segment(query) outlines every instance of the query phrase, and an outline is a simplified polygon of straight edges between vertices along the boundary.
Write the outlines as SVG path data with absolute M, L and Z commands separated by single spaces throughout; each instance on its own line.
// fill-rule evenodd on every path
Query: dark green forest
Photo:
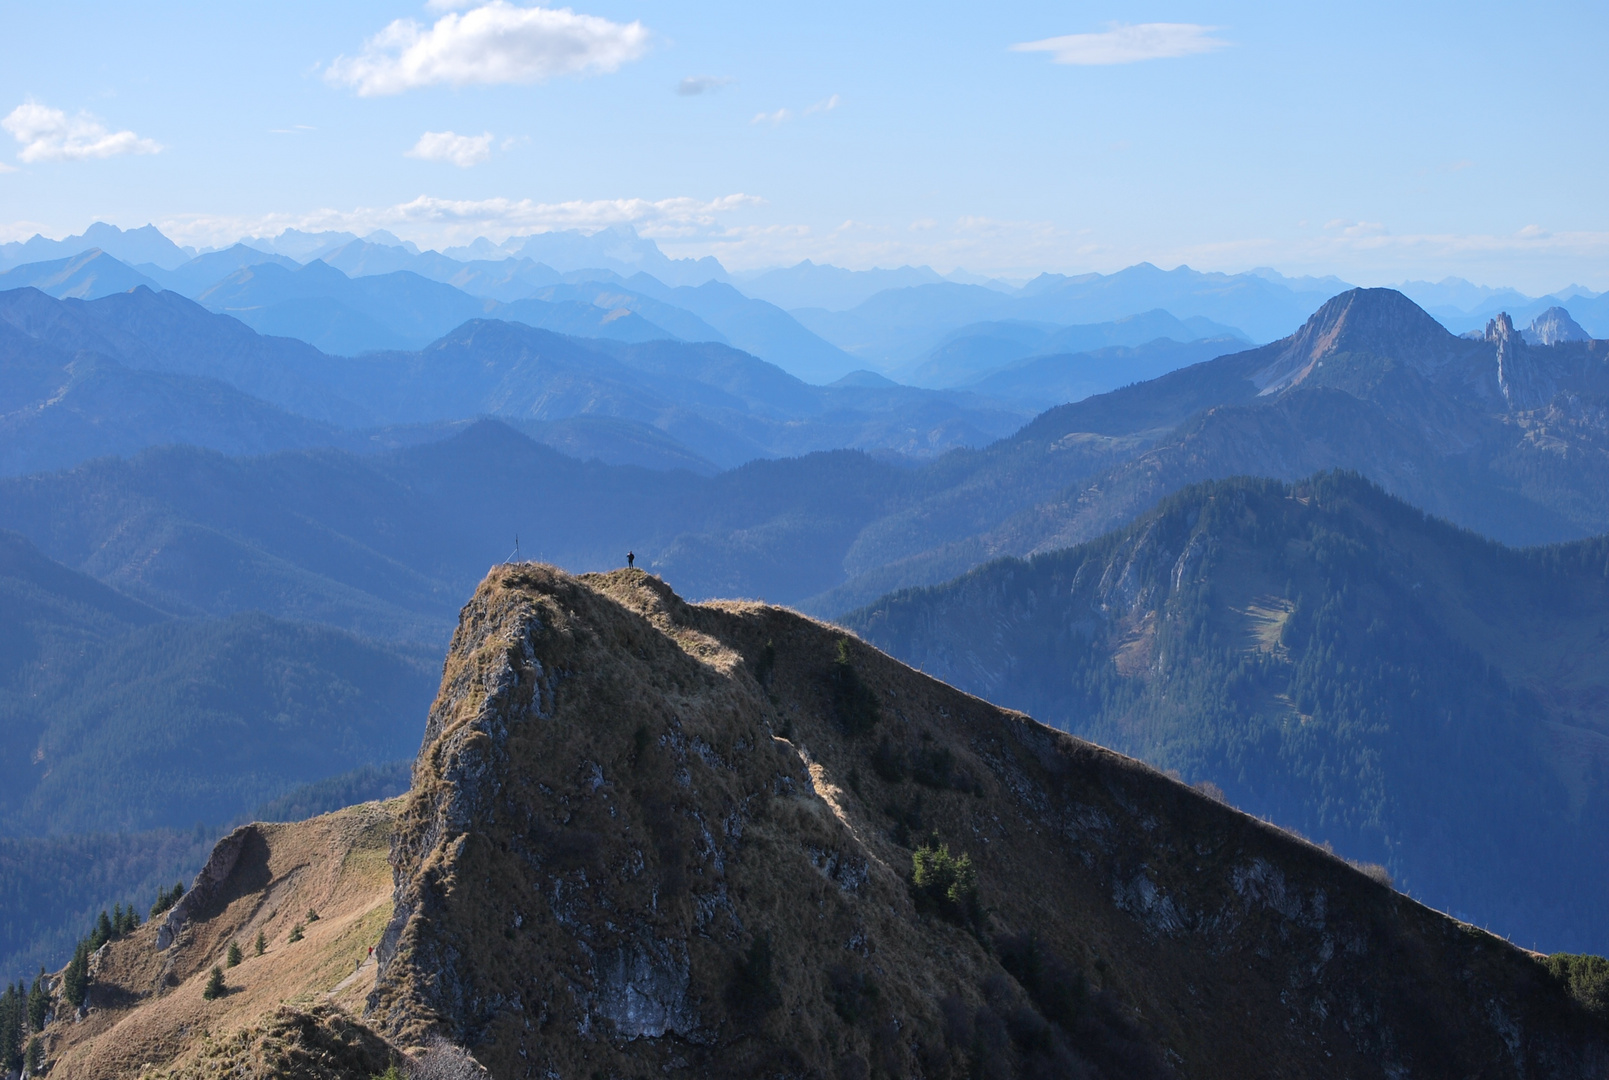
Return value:
M 949 681 L 1200 783 L 1216 784 L 1232 803 L 1363 862 L 1384 864 L 1400 887 L 1436 905 L 1544 948 L 1600 951 L 1609 946 L 1609 920 L 1600 903 L 1609 802 L 1603 759 L 1578 751 L 1609 732 L 1609 717 L 1590 707 L 1608 674 L 1609 540 L 1512 550 L 1422 514 L 1353 474 L 1330 473 L 1296 485 L 1243 478 L 1190 487 L 1119 533 L 1071 550 L 987 565 L 948 585 L 896 594 L 847 618 L 847 623 L 896 656 Z
M 96 912 L 122 902 L 147 909 L 158 890 L 195 875 L 217 837 L 235 823 L 254 818 L 296 819 L 402 791 L 435 686 L 437 658 L 428 650 L 373 642 L 333 628 L 246 612 L 219 619 L 174 617 L 47 559 L 16 534 L 0 534 L 0 602 L 8 616 L 0 625 L 0 970 L 9 978 L 31 976 L 40 962 L 57 969 Z

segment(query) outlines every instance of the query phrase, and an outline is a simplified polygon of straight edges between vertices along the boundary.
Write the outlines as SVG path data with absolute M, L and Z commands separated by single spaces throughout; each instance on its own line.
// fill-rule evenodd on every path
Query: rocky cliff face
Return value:
M 394 905 L 366 1015 L 398 1045 L 441 1035 L 470 1048 L 494 1076 L 1005 1076 L 1138 1077 L 1598 1076 L 1609 1068 L 1605 1029 L 1528 953 L 1413 902 L 1322 851 L 1127 759 L 992 706 L 906 668 L 835 628 L 762 604 L 686 605 L 658 580 L 636 571 L 575 578 L 541 565 L 497 567 L 465 607 L 393 844 Z
M 1522 335 L 1528 344 L 1551 345 L 1565 343 L 1590 341 L 1591 337 L 1573 318 L 1565 308 L 1555 306 L 1549 308 L 1534 319 L 1531 325 Z

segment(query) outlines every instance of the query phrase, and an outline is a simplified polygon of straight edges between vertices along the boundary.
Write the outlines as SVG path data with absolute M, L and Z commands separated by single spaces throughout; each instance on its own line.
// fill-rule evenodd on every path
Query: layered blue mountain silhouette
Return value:
M 0 519 L 19 564 L 113 612 L 84 648 L 121 650 L 115 671 L 151 670 L 181 686 L 192 668 L 140 666 L 170 643 L 200 664 L 270 641 L 276 666 L 262 677 L 265 700 L 289 694 L 310 654 L 352 657 L 366 694 L 445 641 L 464 595 L 511 548 L 577 570 L 612 568 L 628 550 L 687 597 L 754 596 L 834 617 L 902 589 L 942 584 L 1005 556 L 1049 555 L 1121 530 L 1187 486 L 1249 474 L 1296 482 L 1322 470 L 1350 469 L 1415 507 L 1509 544 L 1555 543 L 1609 530 L 1609 342 L 1591 339 L 1580 294 L 1518 328 L 1505 314 L 1460 337 L 1396 290 L 1334 290 L 1336 283 L 1135 268 L 1106 278 L 1044 279 L 1018 290 L 940 280 L 882 290 L 841 315 L 872 342 L 831 345 L 784 309 L 718 279 L 677 285 L 646 273 L 561 265 L 522 255 L 462 260 L 369 238 L 299 236 L 294 256 L 239 246 L 175 263 L 128 265 L 97 248 L 11 268 L 0 296 Z M 42 829 L 61 802 L 28 772 L 9 820 Z M 72 698 L 64 692 L 46 703 L 75 723 L 138 711 L 126 699 Z M 901 385 L 854 353 L 895 348 L 938 389 Z M 142 826 L 174 821 L 179 795 L 146 814 L 127 791 L 105 809 Z M 257 801 L 313 775 L 268 774 L 246 762 Z M 1252 343 L 1302 296 L 1315 298 L 1286 335 L 1256 348 Z M 762 355 L 767 349 L 819 367 L 821 386 Z M 16 683 L 14 699 L 35 736 L 49 726 Z M 329 353 L 308 342 L 339 335 L 376 346 Z M 314 686 L 345 677 L 313 665 Z

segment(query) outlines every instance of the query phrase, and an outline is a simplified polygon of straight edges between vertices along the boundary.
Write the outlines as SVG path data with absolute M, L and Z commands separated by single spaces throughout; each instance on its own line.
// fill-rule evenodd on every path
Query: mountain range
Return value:
M 1 456 L 0 521 L 56 573 L 109 588 L 157 621 L 107 627 L 76 663 L 98 686 L 75 695 L 47 680 L 36 705 L 139 762 L 157 715 L 213 723 L 180 691 L 210 685 L 196 666 L 235 664 L 258 704 L 237 714 L 251 754 L 270 754 L 272 724 L 323 724 L 346 687 L 402 686 L 421 652 L 443 647 L 459 603 L 491 564 L 533 554 L 576 571 L 617 567 L 627 552 L 690 597 L 757 596 L 834 617 L 904 587 L 939 584 L 998 558 L 1059 552 L 1120 531 L 1190 485 L 1250 474 L 1296 483 L 1324 469 L 1350 469 L 1416 507 L 1509 544 L 1554 544 L 1606 532 L 1606 342 L 1589 339 L 1567 309 L 1542 311 L 1527 329 L 1500 314 L 1476 335 L 1458 337 L 1394 290 L 1349 290 L 1321 303 L 1294 334 L 1260 347 L 1212 335 L 1230 324 L 1158 309 L 1094 324 L 1001 318 L 957 324 L 951 340 L 1094 350 L 971 362 L 957 349 L 960 389 L 916 389 L 867 371 L 815 386 L 726 343 L 565 335 L 483 313 L 526 303 L 701 325 L 753 315 L 756 333 L 783 326 L 727 285 L 559 278 L 544 297 L 492 302 L 421 349 L 334 356 L 145 285 L 90 299 L 55 299 L 31 288 L 0 292 Z M 1316 628 L 1298 618 L 1269 651 L 1225 661 L 1208 615 L 1190 667 L 1119 683 L 1090 659 L 1100 710 L 1040 715 L 1074 726 L 1100 713 L 1100 735 L 1393 872 L 1413 892 L 1541 942 L 1598 940 L 1589 915 L 1541 911 L 1533 889 L 1498 896 L 1468 872 L 1427 862 L 1422 852 L 1479 783 L 1510 784 L 1491 804 L 1537 827 L 1533 863 L 1511 863 L 1515 880 L 1556 883 L 1534 859 L 1579 857 L 1586 876 L 1605 861 L 1571 839 L 1594 805 L 1591 754 L 1536 749 L 1537 739 L 1591 745 L 1597 728 L 1554 709 L 1527 728 L 1524 702 L 1545 677 L 1471 658 L 1444 609 L 1415 609 L 1413 588 L 1367 561 L 1347 572 L 1390 600 L 1380 621 L 1413 627 L 1418 639 L 1371 638 L 1365 606 Z M 1331 783 L 1322 764 L 1335 745 L 1357 758 L 1401 751 L 1430 769 L 1425 713 L 1387 710 L 1418 681 L 1461 703 L 1481 741 L 1514 765 L 1501 777 L 1464 746 L 1435 804 L 1406 799 L 1407 775 L 1353 770 Z M 231 303 L 310 280 L 351 311 L 400 283 L 422 319 L 460 302 L 447 286 L 407 269 L 352 278 L 323 262 L 232 265 L 247 254 L 212 253 Z M 359 759 L 328 751 L 295 776 L 238 769 L 232 796 L 168 818 L 139 808 L 136 790 L 112 785 L 64 828 L 168 828 L 196 812 L 216 824 L 301 782 L 403 755 Z M 1159 702 L 1194 700 L 1190 670 L 1278 697 L 1278 679 L 1333 700 L 1323 733 L 1274 710 L 1212 713 L 1222 724 L 1193 732 Z M 61 784 L 6 812 L 18 830 L 42 831 L 86 777 L 113 766 L 91 747 L 59 752 Z M 1316 528 L 1363 545 L 1356 527 L 1396 505 L 1348 495 L 1339 521 L 1303 520 L 1274 492 L 1286 540 Z M 1350 596 L 1333 576 L 1295 575 L 1250 599 L 1274 622 L 1281 604 Z M 1538 595 L 1565 587 L 1512 552 L 1495 556 L 1487 575 Z M 1347 655 L 1348 673 L 1304 683 L 1279 665 L 1296 651 Z M 96 252 L 55 269 L 66 289 L 124 270 L 158 279 Z M 1459 551 L 1455 532 L 1401 528 L 1376 547 Z M 48 724 L 17 721 L 19 762 L 43 747 Z M 1467 867 L 1514 850 L 1510 833 L 1499 851 L 1456 833 Z M 1058 385 L 1075 400 L 1020 424 Z M 1473 593 L 1457 601 L 1502 622 L 1502 606 Z M 1584 617 L 1567 622 L 1565 644 L 1595 641 Z M 1197 609 L 1167 601 L 1154 618 L 1186 622 Z M 1160 327 L 1166 334 L 1128 346 L 1102 343 Z M 1279 768 L 1312 786 L 1270 788 Z M 264 671 L 237 663 L 260 640 Z M 1458 683 L 1435 682 L 1438 657 Z
M 948 493 L 868 529 L 846 561 L 849 583 L 812 603 L 823 612 L 847 611 L 898 587 L 941 582 L 992 558 L 1064 548 L 1120 527 L 1174 491 L 1204 480 L 1248 474 L 1295 480 L 1332 467 L 1357 471 L 1420 508 L 1510 544 L 1550 543 L 1609 531 L 1609 445 L 1601 412 L 1609 395 L 1605 341 L 1577 341 L 1531 346 L 1503 315 L 1479 338 L 1455 337 L 1397 291 L 1354 289 L 1325 303 L 1296 334 L 1261 348 L 1235 353 L 1047 412 L 980 456 L 1000 455 L 1006 446 L 1088 454 L 1100 447 L 1115 458 L 1053 494 L 1026 484 L 1007 485 L 1019 498 L 995 498 L 989 515 L 959 516 Z
M 90 301 L 58 301 L 30 288 L 0 292 L 0 344 L 16 358 L 14 380 L 7 390 L 0 459 L 12 458 L 15 473 L 63 467 L 99 455 L 176 442 L 250 454 L 294 446 L 336 446 L 360 451 L 442 435 L 440 426 L 496 413 L 544 437 L 554 423 L 589 417 L 611 423 L 590 426 L 587 443 L 600 458 L 712 471 L 762 457 L 847 446 L 927 457 L 956 445 L 979 445 L 1010 431 L 1027 410 L 964 392 L 936 392 L 896 386 L 812 386 L 729 346 L 650 340 L 635 344 L 564 336 L 514 322 L 472 319 L 420 352 L 371 353 L 357 358 L 329 356 L 296 340 L 262 335 L 169 292 L 140 288 Z M 509 306 L 561 307 L 533 300 Z
M 988 564 L 950 583 L 888 596 L 843 620 L 873 643 L 937 678 L 1212 787 L 1244 810 L 1289 826 L 1357 861 L 1382 864 L 1401 888 L 1434 907 L 1460 914 L 1526 944 L 1600 953 L 1609 945 L 1609 921 L 1593 899 L 1608 887 L 1609 761 L 1609 547 L 1602 538 L 1543 548 L 1510 549 L 1423 514 L 1351 473 L 1328 473 L 1294 484 L 1236 478 L 1186 488 L 1120 531 L 1070 549 Z
M 1479 1076 L 1587 1080 L 1609 1055 L 1601 958 L 1534 954 L 1406 898 L 1380 877 L 1138 763 L 962 693 L 798 614 L 755 603 L 688 604 L 641 570 L 575 578 L 542 564 L 495 567 L 464 607 L 406 796 L 290 825 L 249 824 L 222 839 L 193 885 L 166 913 L 102 946 L 77 1010 L 56 976 L 43 1037 L 52 1071 L 92 1080 L 160 1069 L 168 1075 L 296 1075 L 363 1080 L 385 1072 L 507 1080 L 528 1076 L 897 1076 L 1163 1080 L 1167 1078 Z
M 546 460 L 506 429 L 453 427 L 488 411 L 518 422 L 549 422 L 581 407 L 669 436 L 701 458 L 724 465 L 762 452 L 796 454 L 833 443 L 936 452 L 945 440 L 986 442 L 954 400 L 899 386 L 807 387 L 774 368 L 718 346 L 581 342 L 506 323 L 474 322 L 423 352 L 334 361 L 308 350 L 292 363 L 242 351 L 241 368 L 284 375 L 286 404 L 307 385 L 375 424 L 403 425 L 394 441 L 370 437 L 365 452 L 462 432 L 433 447 L 387 450 L 374 460 L 325 452 L 233 465 L 217 474 L 238 500 L 283 469 L 312 470 L 296 503 L 346 536 L 345 512 L 319 499 L 364 473 L 374 492 L 420 491 L 410 469 L 445 469 L 470 488 L 482 485 L 468 447 L 491 441 L 524 471 L 508 475 L 507 491 L 544 492 L 545 525 L 502 510 L 463 537 L 470 573 L 520 532 L 567 566 L 609 566 L 625 546 L 694 595 L 762 595 L 826 614 L 849 610 L 901 586 L 940 582 L 992 558 L 1069 546 L 1121 526 L 1172 492 L 1202 480 L 1249 473 L 1294 480 L 1326 468 L 1352 468 L 1422 508 L 1510 543 L 1556 542 L 1606 530 L 1604 434 L 1595 411 L 1604 394 L 1602 341 L 1528 346 L 1505 320 L 1494 321 L 1490 339 L 1455 338 L 1398 293 L 1360 289 L 1328 302 L 1297 335 L 1047 411 L 1012 435 L 982 448 L 951 452 L 915 468 L 841 452 L 752 465 L 708 480 Z M 0 505 L 5 522 L 74 567 L 82 557 L 52 546 L 63 529 L 47 520 L 91 499 L 108 537 L 122 527 L 110 484 L 170 492 L 166 469 L 191 470 L 200 459 L 175 451 L 28 480 Z M 174 296 L 135 293 L 76 306 L 34 295 L 56 334 L 118 304 L 212 320 Z M 384 511 L 398 523 L 422 511 L 412 495 Z M 306 561 L 294 544 L 275 548 L 275 560 Z M 440 565 L 405 561 L 433 581 Z M 451 596 L 464 579 L 426 590 Z M 118 316 L 130 328 L 148 320 Z

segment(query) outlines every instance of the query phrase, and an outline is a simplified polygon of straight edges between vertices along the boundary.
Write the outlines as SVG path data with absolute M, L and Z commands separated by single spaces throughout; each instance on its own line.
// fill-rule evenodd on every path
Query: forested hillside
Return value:
M 946 585 L 894 594 L 848 617 L 846 623 L 897 657 L 963 688 L 1221 790 L 1233 804 L 1300 831 L 1361 862 L 1383 864 L 1400 886 L 1426 901 L 1545 949 L 1609 949 L 1609 919 L 1596 899 L 1609 884 L 1609 710 L 1609 545 L 1604 539 L 1519 552 L 1426 516 L 1352 474 L 1326 474 L 1292 486 L 1266 480 L 1233 480 L 1191 487 L 1117 533 L 1069 550 L 992 563 Z

